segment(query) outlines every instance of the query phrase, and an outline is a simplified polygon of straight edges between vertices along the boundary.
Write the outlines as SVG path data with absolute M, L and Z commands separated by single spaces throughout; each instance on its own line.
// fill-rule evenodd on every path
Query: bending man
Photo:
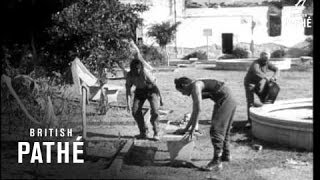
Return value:
M 231 92 L 228 87 L 225 86 L 223 82 L 212 79 L 192 80 L 186 77 L 182 77 L 178 79 L 175 79 L 175 83 L 176 89 L 184 95 L 191 96 L 193 101 L 193 109 L 190 120 L 185 128 L 185 129 L 178 131 L 178 133 L 184 134 L 191 128 L 189 132 L 191 136 L 194 132 L 196 125 L 198 122 L 198 117 L 201 110 L 201 103 L 202 99 L 210 98 L 215 103 L 214 106 L 210 131 L 211 140 L 214 148 L 213 159 L 204 167 L 201 168 L 204 170 L 218 170 L 222 168 L 222 164 L 221 161 L 230 161 L 229 137 L 231 125 L 233 121 L 233 116 L 235 112 L 237 103 L 233 97 Z

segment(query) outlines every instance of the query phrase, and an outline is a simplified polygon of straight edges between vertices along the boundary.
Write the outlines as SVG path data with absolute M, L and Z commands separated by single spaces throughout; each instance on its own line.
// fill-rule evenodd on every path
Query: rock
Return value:
M 251 147 L 254 147 L 252 148 L 258 151 L 260 151 L 264 148 L 263 147 L 262 145 L 255 144 Z

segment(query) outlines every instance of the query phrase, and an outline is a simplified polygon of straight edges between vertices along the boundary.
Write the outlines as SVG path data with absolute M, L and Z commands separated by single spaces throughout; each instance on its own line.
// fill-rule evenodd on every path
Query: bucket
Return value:
M 191 157 L 195 144 L 193 140 L 189 140 L 188 138 L 183 137 L 178 140 L 174 141 L 174 140 L 167 141 L 167 145 L 170 156 L 171 161 L 191 161 Z

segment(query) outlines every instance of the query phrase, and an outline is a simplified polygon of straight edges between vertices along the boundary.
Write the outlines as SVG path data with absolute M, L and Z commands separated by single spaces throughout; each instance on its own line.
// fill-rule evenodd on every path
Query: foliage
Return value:
M 143 57 L 146 61 L 151 62 L 152 65 L 159 65 L 163 64 L 163 63 L 165 59 L 165 58 L 157 48 L 153 46 L 152 46 L 143 45 L 139 48 Z
M 160 45 L 159 46 L 163 48 L 168 44 L 174 39 L 175 32 L 177 31 L 177 27 L 182 23 L 180 22 L 178 22 L 171 25 L 171 24 L 168 20 L 167 22 L 163 22 L 159 24 L 154 24 L 154 25 L 150 27 L 149 31 L 147 33 L 148 36 L 151 37 L 155 38 L 156 42 Z
M 233 54 L 235 58 L 248 58 L 249 56 L 249 52 L 245 49 L 240 47 L 236 47 L 232 52 L 232 54 Z
M 24 44 L 18 44 L 16 43 L 11 45 L 7 44 L 6 46 L 2 46 L 1 51 L 1 55 L 2 73 L 3 73 L 11 77 L 12 77 L 18 74 L 28 74 L 33 70 L 33 66 L 34 62 L 32 60 L 32 54 L 30 50 L 28 45 Z
M 232 54 L 226 54 L 218 58 L 219 59 L 236 59 L 247 58 L 249 57 L 249 53 L 248 50 L 244 49 L 246 48 L 239 47 L 235 47 L 237 48 L 233 49 Z
M 271 58 L 281 58 L 285 56 L 286 54 L 285 50 L 283 49 L 278 49 L 280 50 L 276 50 L 271 53 Z
M 189 54 L 183 57 L 182 59 L 187 60 L 189 60 L 191 58 L 198 58 L 198 60 L 206 60 L 207 58 L 207 53 L 203 51 L 199 50 L 200 51 L 196 51 Z
M 52 16 L 52 18 L 54 25 L 47 30 L 51 38 L 52 37 L 46 48 L 47 53 L 45 53 L 47 61 L 45 61 L 53 70 L 57 69 L 61 70 L 67 67 L 69 62 L 73 60 L 76 56 L 83 60 L 84 63 L 94 72 L 99 72 L 99 75 L 103 68 L 113 69 L 117 62 L 128 59 L 130 55 L 128 44 L 123 40 L 128 39 L 134 39 L 136 27 L 143 22 L 138 13 L 148 10 L 146 6 L 139 4 L 132 5 L 128 4 L 123 4 L 116 0 L 111 0 L 107 1 L 103 0 L 80 0 Z

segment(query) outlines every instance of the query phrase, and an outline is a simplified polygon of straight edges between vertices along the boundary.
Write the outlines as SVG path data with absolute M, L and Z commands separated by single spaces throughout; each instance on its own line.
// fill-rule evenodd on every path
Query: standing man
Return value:
M 269 62 L 270 56 L 271 55 L 267 52 L 262 52 L 259 59 L 255 60 L 251 65 L 244 79 L 244 84 L 246 96 L 247 106 L 247 112 L 248 120 L 247 127 L 251 127 L 251 123 L 252 123 L 249 115 L 250 113 L 249 111 L 250 107 L 254 106 L 258 107 L 263 105 L 260 103 L 254 103 L 254 93 L 256 93 L 262 103 L 266 103 L 262 97 L 262 93 L 264 93 L 265 88 L 269 81 L 276 81 L 277 78 L 279 74 L 279 69 L 275 66 Z M 268 69 L 274 72 L 273 76 L 269 79 L 268 79 L 267 75 L 267 71 Z
M 148 100 L 150 104 L 151 108 L 151 117 L 150 121 L 153 127 L 154 135 L 154 140 L 159 140 L 159 129 L 158 125 L 159 119 L 159 114 L 160 92 L 155 82 L 155 78 L 149 74 L 148 73 L 143 66 L 142 62 L 136 58 L 131 61 L 130 66 L 130 72 L 128 72 L 126 79 L 126 88 L 127 108 L 130 113 L 132 111 L 132 114 L 139 127 L 140 134 L 135 137 L 139 139 L 143 139 L 147 138 L 148 131 L 146 125 L 144 121 L 144 117 L 142 112 L 142 108 L 145 101 Z M 135 92 L 132 109 L 131 108 L 131 90 L 132 86 L 135 86 Z

